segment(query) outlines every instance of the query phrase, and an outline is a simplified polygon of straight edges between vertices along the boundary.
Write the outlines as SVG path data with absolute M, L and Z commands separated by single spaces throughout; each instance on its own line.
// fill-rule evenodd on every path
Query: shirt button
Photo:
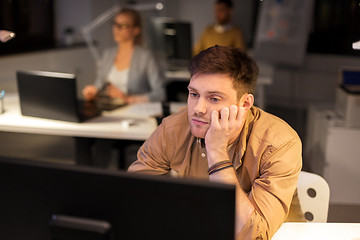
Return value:
M 203 158 L 207 155 L 205 153 L 201 153 L 201 155 Z

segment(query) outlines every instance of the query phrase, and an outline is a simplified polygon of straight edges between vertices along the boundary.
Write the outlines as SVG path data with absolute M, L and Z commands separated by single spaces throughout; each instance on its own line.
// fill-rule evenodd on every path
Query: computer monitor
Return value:
M 148 32 L 150 45 L 152 50 L 154 50 L 155 54 L 167 62 L 169 68 L 173 67 L 186 68 L 192 56 L 192 26 L 191 22 L 176 19 L 172 18 L 162 17 L 153 17 L 151 21 Z
M 235 203 L 235 186 L 191 179 L 177 179 L 168 177 L 152 176 L 92 168 L 7 158 L 0 158 L 0 188 L 2 193 L 0 199 L 1 212 L 0 217 L 0 239 L 41 239 L 69 239 L 167 239 L 220 239 L 234 239 Z

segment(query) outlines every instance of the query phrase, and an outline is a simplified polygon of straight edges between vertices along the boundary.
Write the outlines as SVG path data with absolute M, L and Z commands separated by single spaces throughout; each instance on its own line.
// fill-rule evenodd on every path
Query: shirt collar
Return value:
M 227 31 L 233 27 L 234 26 L 230 23 L 223 25 L 219 24 L 215 24 L 214 26 L 214 30 L 218 33 L 223 33 Z

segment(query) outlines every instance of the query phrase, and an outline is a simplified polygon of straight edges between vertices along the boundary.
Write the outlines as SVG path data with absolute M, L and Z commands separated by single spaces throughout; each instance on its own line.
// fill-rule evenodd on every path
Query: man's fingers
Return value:
M 245 115 L 246 111 L 244 107 L 239 107 L 235 105 L 231 105 L 230 107 L 225 107 L 220 110 L 220 114 L 218 111 L 213 111 L 211 115 L 211 125 L 214 125 L 219 124 L 220 127 L 224 129 L 232 128 L 241 125 L 244 120 Z
M 211 116 L 211 125 L 218 124 L 219 122 L 219 112 L 215 110 L 216 111 L 212 111 Z
M 229 113 L 230 115 L 229 108 L 227 107 L 223 107 L 225 108 L 222 108 L 220 112 L 221 118 L 221 120 L 228 120 L 229 118 Z
M 236 121 L 238 113 L 238 107 L 235 105 L 231 105 L 229 108 L 230 113 L 229 122 L 233 123 L 234 122 Z
M 245 116 L 246 110 L 244 107 L 240 107 L 238 108 L 237 121 L 243 121 L 243 120 Z

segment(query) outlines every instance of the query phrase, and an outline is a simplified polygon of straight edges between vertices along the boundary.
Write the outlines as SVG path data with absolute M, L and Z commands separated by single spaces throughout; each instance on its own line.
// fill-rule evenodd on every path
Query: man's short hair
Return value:
M 234 4 L 233 5 L 233 1 L 229 0 L 216 0 L 216 2 L 214 3 L 219 4 L 224 4 L 229 8 L 233 8 Z
M 238 100 L 244 94 L 249 93 L 254 94 L 259 71 L 258 67 L 255 61 L 244 52 L 240 49 L 232 47 L 214 45 L 214 46 L 202 51 L 197 55 L 193 57 L 190 63 L 189 68 L 191 79 L 194 75 L 201 74 L 209 74 L 214 73 L 227 74 L 233 81 L 233 86 L 237 93 Z

